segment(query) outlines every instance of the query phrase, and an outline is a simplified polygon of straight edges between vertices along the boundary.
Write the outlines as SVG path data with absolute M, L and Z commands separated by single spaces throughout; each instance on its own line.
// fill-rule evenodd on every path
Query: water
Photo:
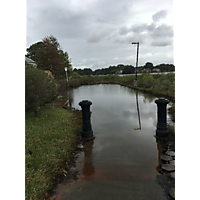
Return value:
M 76 161 L 76 165 L 71 169 L 69 177 L 61 184 L 56 187 L 55 192 L 51 199 L 103 199 L 141 199 L 150 200 L 161 199 L 163 200 L 168 199 L 166 192 L 160 185 L 161 176 L 159 166 L 161 164 L 160 157 L 166 149 L 154 138 L 157 120 L 157 107 L 155 103 L 155 97 L 123 86 L 109 84 L 105 85 L 82 86 L 68 93 L 72 106 L 79 110 L 82 108 L 77 104 L 83 100 L 89 100 L 92 102 L 91 109 L 92 113 L 91 118 L 92 129 L 96 140 L 84 144 L 85 151 L 79 153 Z

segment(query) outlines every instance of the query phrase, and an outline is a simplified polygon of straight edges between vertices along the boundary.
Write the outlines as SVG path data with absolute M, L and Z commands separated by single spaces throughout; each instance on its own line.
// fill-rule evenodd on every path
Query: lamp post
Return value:
M 69 87 L 69 83 L 67 73 L 67 67 L 65 67 L 66 75 L 67 83 Z
M 138 86 L 137 81 L 137 72 L 138 62 L 138 58 L 139 46 L 139 42 L 132 42 L 132 44 L 137 44 L 137 53 L 136 66 L 136 77 L 134 85 L 137 86 Z

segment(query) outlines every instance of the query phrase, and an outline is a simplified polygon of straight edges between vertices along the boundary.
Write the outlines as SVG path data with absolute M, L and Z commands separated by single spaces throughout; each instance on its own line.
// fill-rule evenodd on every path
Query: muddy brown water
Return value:
M 106 84 L 108 85 L 102 85 L 84 86 L 68 91 L 66 95 L 68 96 L 71 106 L 77 109 L 82 110 L 78 103 L 83 100 L 89 100 L 92 102 L 91 109 L 91 122 L 95 140 L 84 143 L 84 151 L 79 152 L 76 156 L 77 157 L 75 165 L 71 168 L 67 177 L 61 183 L 56 186 L 50 198 L 59 200 L 70 199 L 121 199 L 128 199 L 161 200 L 170 199 L 168 192 L 174 184 L 174 181 L 163 174 L 160 169 L 161 162 L 160 157 L 168 148 L 174 150 L 174 143 L 170 141 L 164 144 L 160 143 L 154 136 L 157 122 L 157 107 L 154 102 L 156 98 L 151 95 L 139 92 L 133 89 L 118 85 Z M 168 115 L 168 120 L 171 118 Z

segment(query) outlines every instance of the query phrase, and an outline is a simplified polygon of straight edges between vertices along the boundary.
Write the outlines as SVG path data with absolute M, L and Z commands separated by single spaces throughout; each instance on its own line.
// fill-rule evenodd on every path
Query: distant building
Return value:
M 30 64 L 31 64 L 36 67 L 37 67 L 37 64 L 35 63 L 36 62 L 31 59 L 25 56 L 25 61 Z
M 152 68 L 152 72 L 160 72 L 162 71 L 158 68 L 154 68 L 153 70 Z
M 116 74 L 122 74 L 123 71 L 121 70 L 119 71 L 117 71 Z

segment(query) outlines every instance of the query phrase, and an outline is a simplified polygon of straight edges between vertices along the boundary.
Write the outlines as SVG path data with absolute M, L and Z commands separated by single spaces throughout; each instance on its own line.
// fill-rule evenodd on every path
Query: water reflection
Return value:
M 160 173 L 161 171 L 161 164 L 162 164 L 161 160 L 161 156 L 164 152 L 165 150 L 164 149 L 164 145 L 163 145 L 161 140 L 156 139 L 157 146 L 158 152 L 158 164 L 156 168 L 156 171 Z
M 140 129 L 141 131 L 141 127 L 140 116 L 139 108 L 138 99 L 138 91 L 136 91 L 136 98 L 137 108 L 138 116 L 139 124 L 139 128 L 135 128 L 135 130 L 136 130 Z
M 94 174 L 95 174 L 95 169 L 93 165 L 93 157 L 92 153 L 94 141 L 91 141 L 87 142 L 83 145 L 85 150 L 84 153 L 84 160 L 83 175 L 86 176 L 90 176 Z

